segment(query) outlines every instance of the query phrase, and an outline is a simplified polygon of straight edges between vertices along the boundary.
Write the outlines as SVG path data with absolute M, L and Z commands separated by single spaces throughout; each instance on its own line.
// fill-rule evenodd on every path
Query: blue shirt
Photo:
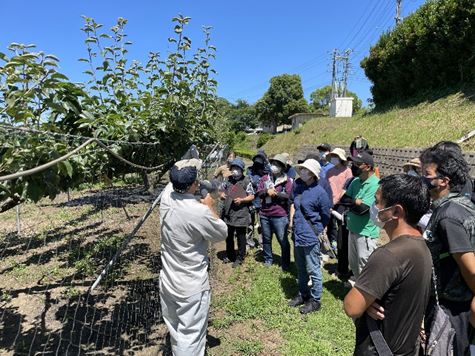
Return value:
M 292 191 L 289 198 L 290 202 L 294 204 L 295 210 L 292 227 L 292 239 L 297 247 L 306 247 L 315 245 L 318 241 L 318 237 L 306 219 L 310 221 L 318 233 L 322 232 L 328 224 L 330 220 L 330 206 L 332 199 L 330 199 L 328 193 L 316 181 L 309 186 L 299 178 L 293 184 Z
M 296 176 L 296 171 L 294 167 L 290 166 L 286 171 L 285 169 L 284 174 L 285 172 L 287 176 L 293 180 L 295 180 Z
M 320 178 L 325 178 L 326 176 L 326 172 L 330 169 L 334 167 L 333 163 L 327 162 L 324 164 L 320 160 L 319 162 L 321 166 Z

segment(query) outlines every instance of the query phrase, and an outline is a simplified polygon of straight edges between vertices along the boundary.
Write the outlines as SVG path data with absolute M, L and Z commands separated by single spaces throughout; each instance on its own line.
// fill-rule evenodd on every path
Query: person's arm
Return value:
M 292 204 L 290 205 L 289 220 L 289 228 L 292 228 L 293 224 L 293 217 L 295 213 L 295 208 L 294 204 Z
M 206 197 L 205 198 L 200 200 L 201 203 L 205 205 L 210 209 L 213 214 L 215 218 L 219 219 L 219 217 L 216 213 L 214 209 L 214 200 L 209 193 L 208 193 Z
M 251 194 L 244 198 L 238 198 L 234 199 L 234 204 L 239 205 L 243 203 L 245 203 L 252 202 L 254 198 L 254 194 Z
M 353 287 L 347 295 L 344 300 L 344 310 L 348 317 L 354 318 L 358 318 L 362 316 L 366 310 L 371 309 L 375 309 L 371 305 L 377 298 L 368 293 L 362 290 L 357 287 Z M 371 313 L 372 311 L 368 311 Z

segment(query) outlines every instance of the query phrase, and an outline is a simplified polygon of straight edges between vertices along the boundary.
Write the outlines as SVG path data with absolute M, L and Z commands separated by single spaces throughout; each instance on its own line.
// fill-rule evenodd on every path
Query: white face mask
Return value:
M 241 177 L 242 173 L 239 169 L 233 169 L 231 172 L 231 173 L 234 178 L 238 178 Z
M 376 202 L 374 202 L 371 207 L 370 210 L 370 217 L 372 221 L 375 225 L 381 229 L 383 229 L 386 223 L 394 219 L 392 218 L 391 218 L 383 222 L 379 220 L 379 213 L 390 209 L 394 207 L 395 206 L 391 206 L 383 209 L 378 209 L 376 206 Z
M 414 176 L 419 177 L 419 174 L 414 170 L 409 170 L 407 173 L 407 174 L 412 175 Z
M 306 182 L 311 178 L 308 170 L 304 168 L 301 169 L 299 174 L 301 179 L 305 182 Z
M 325 160 L 326 158 L 326 152 L 319 152 L 319 155 L 322 160 Z
M 277 174 L 281 172 L 281 168 L 279 166 L 275 165 L 271 165 L 270 167 L 271 171 L 273 174 Z
M 330 163 L 334 165 L 338 165 L 340 163 L 340 159 L 336 157 L 332 157 L 330 161 Z

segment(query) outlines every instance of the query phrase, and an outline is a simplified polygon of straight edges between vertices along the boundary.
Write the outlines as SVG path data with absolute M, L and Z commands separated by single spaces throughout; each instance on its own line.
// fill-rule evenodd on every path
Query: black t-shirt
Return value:
M 376 302 L 385 308 L 385 319 L 377 322 L 387 343 L 394 355 L 418 355 L 419 338 L 422 321 L 430 292 L 431 274 L 431 256 L 425 242 L 421 236 L 414 236 L 402 235 L 377 249 L 373 252 L 356 282 L 355 287 L 376 297 Z M 370 338 L 364 315 L 356 320 L 356 338 L 355 355 L 378 355 L 373 343 Z

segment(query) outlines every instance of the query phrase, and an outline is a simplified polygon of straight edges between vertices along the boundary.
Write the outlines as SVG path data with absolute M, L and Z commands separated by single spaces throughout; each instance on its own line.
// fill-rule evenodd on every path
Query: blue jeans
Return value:
M 270 216 L 260 215 L 260 218 L 262 227 L 263 245 L 263 249 L 264 261 L 272 263 L 273 262 L 272 249 L 272 234 L 275 233 L 277 239 L 281 247 L 282 253 L 282 268 L 285 269 L 289 267 L 290 263 L 290 245 L 287 234 L 288 234 L 288 230 L 289 220 L 287 216 L 280 217 L 276 216 Z
M 317 241 L 316 245 L 305 247 L 294 247 L 294 257 L 298 275 L 298 286 L 299 294 L 303 296 L 308 296 L 308 282 L 310 277 L 312 281 L 312 285 L 310 288 L 310 297 L 319 302 L 321 301 L 322 285 L 322 277 L 320 261 L 320 245 Z

